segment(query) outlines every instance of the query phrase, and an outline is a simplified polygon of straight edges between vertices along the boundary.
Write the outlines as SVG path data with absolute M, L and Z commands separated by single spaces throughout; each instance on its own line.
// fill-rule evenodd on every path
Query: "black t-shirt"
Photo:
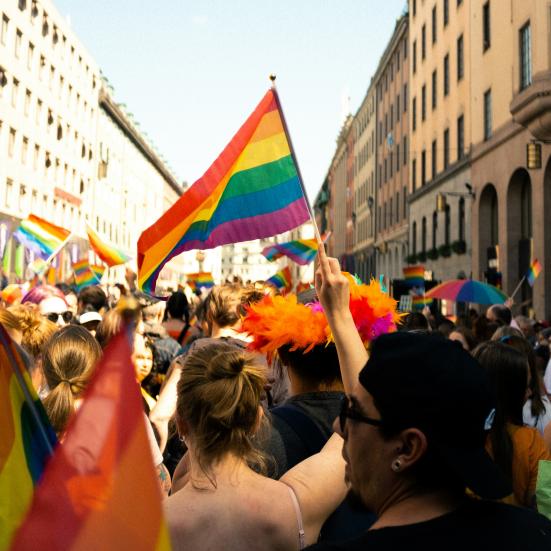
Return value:
M 382 550 L 386 551 L 401 550 L 444 551 L 475 550 L 482 549 L 488 551 L 538 551 L 551 550 L 551 521 L 534 511 L 494 502 L 471 500 L 453 512 L 428 521 L 409 525 L 376 529 L 364 533 L 361 537 L 338 544 L 330 544 L 320 543 L 307 548 L 311 550 L 358 551 L 362 550 L 375 551 Z

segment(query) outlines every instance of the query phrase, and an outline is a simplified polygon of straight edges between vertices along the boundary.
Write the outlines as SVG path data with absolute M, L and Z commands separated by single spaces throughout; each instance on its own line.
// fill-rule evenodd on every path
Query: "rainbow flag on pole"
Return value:
M 403 267 L 404 278 L 407 284 L 412 287 L 424 288 L 425 284 L 424 275 L 424 265 L 415 265 L 417 266 Z
M 34 250 L 38 248 L 41 253 L 48 257 L 60 248 L 70 235 L 70 231 L 64 228 L 55 225 L 43 219 L 31 214 L 29 217 L 21 221 L 20 226 L 14 234 L 22 244 L 26 245 Z
M 275 89 L 270 89 L 244 124 L 212 165 L 157 222 L 143 232 L 138 241 L 138 284 L 141 289 L 150 293 L 154 291 L 157 278 L 163 266 L 172 258 L 187 250 L 212 248 L 221 245 L 268 237 L 293 229 L 308 220 L 310 216 L 301 181 Z
M 67 428 L 62 445 L 58 447 L 46 468 L 41 483 L 37 488 L 28 515 L 14 537 L 10 551 L 41 549 L 54 551 L 130 549 L 140 551 L 170 550 L 170 541 L 163 515 L 159 482 L 156 476 L 147 435 L 140 393 L 131 359 L 132 352 L 128 334 L 121 332 L 108 345 L 85 392 L 81 406 Z
M 92 264 L 91 266 L 90 264 L 90 268 L 98 280 L 99 281 L 101 281 L 106 269 L 103 265 Z
M 530 286 L 533 287 L 535 280 L 541 272 L 543 268 L 541 264 L 538 259 L 534 259 L 529 268 L 526 274 L 526 278 Z
M 186 275 L 187 284 L 193 289 L 204 287 L 209 289 L 215 285 L 211 272 L 199 272 L 197 273 L 191 273 Z
M 77 286 L 79 291 L 84 288 L 91 285 L 95 285 L 99 283 L 99 281 L 94 273 L 91 269 L 88 260 L 82 259 L 72 264 L 72 268 L 74 273 L 75 278 L 75 282 Z
M 300 265 L 306 265 L 313 261 L 318 251 L 318 246 L 315 239 L 303 239 L 270 245 L 262 250 L 262 255 L 266 257 L 269 261 L 274 261 L 284 256 L 289 258 Z
M 266 283 L 272 284 L 279 289 L 290 291 L 292 287 L 292 279 L 291 272 L 289 267 L 285 267 L 283 270 L 279 271 L 273 276 L 266 280 Z
M 0 324 L 0 550 L 8 549 L 12 537 L 24 518 L 31 503 L 36 484 L 40 479 L 46 463 L 57 441 L 41 403 L 32 385 L 23 354 Z
M 121 249 L 109 244 L 105 241 L 101 239 L 99 235 L 88 225 L 87 228 L 87 232 L 90 244 L 95 253 L 110 267 L 126 263 L 130 260 L 130 257 L 124 253 Z

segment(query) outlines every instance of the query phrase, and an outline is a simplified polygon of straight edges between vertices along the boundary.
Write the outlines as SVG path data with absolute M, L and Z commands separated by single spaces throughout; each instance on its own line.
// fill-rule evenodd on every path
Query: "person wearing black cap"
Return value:
M 343 374 L 354 386 L 344 403 L 335 429 L 344 437 L 343 454 L 346 461 L 346 478 L 352 493 L 368 508 L 377 514 L 378 519 L 371 528 L 360 537 L 343 544 L 318 544 L 311 549 L 386 550 L 402 548 L 430 550 L 435 549 L 455 550 L 470 547 L 507 550 L 551 549 L 551 522 L 536 512 L 491 501 L 509 495 L 511 487 L 483 448 L 495 414 L 493 397 L 488 376 L 476 360 L 455 343 L 430 335 L 396 333 L 379 337 L 372 345 L 368 359 L 348 308 L 348 282 L 341 272 L 337 260 L 328 258 L 320 249 L 320 266 L 316 273 L 316 287 L 335 339 Z M 477 495 L 481 500 L 468 497 L 469 493 Z

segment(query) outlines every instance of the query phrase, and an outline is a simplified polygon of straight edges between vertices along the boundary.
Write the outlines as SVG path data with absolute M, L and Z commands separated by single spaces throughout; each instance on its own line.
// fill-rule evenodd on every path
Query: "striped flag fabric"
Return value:
M 96 264 L 92 264 L 91 266 L 90 264 L 90 268 L 98 280 L 100 282 L 106 270 L 105 266 Z
M 289 258 L 300 265 L 306 265 L 313 261 L 318 251 L 318 246 L 315 239 L 303 239 L 301 240 L 296 240 L 283 243 L 279 243 L 265 247 L 262 251 L 262 255 L 270 261 L 274 261 L 284 256 Z
M 416 265 L 414 266 L 404 267 L 403 270 L 405 280 L 408 285 L 413 288 L 414 287 L 424 288 L 424 265 Z
M 416 311 L 422 310 L 425 306 L 429 306 L 433 302 L 433 298 L 427 297 L 423 295 L 414 295 L 412 301 L 413 310 Z
M 57 439 L 41 403 L 32 385 L 23 353 L 11 339 L 5 329 L 0 324 L 0 518 L 0 550 L 8 549 L 11 540 L 16 530 L 22 523 L 31 503 L 35 487 L 40 480 L 46 463 L 56 445 Z
M 142 290 L 152 293 L 161 268 L 172 258 L 185 251 L 196 249 L 208 249 L 221 245 L 268 237 L 293 229 L 309 219 L 309 212 L 298 169 L 295 162 L 276 90 L 270 89 L 244 124 L 216 160 L 201 178 L 195 182 L 161 218 L 141 234 L 138 243 L 138 285 Z
M 270 278 L 266 280 L 266 283 L 272 284 L 277 288 L 282 290 L 289 291 L 292 289 L 292 279 L 291 272 L 289 267 L 285 267 L 283 270 L 279 271 Z
M 38 249 L 46 257 L 51 256 L 56 250 L 60 248 L 69 237 L 71 233 L 69 230 L 53 224 L 35 215 L 31 214 L 29 217 L 21 221 L 19 227 L 14 234 L 20 242 L 33 250 Z
M 69 424 L 62 445 L 57 448 L 45 469 L 41 483 L 36 489 L 29 513 L 13 539 L 11 551 L 20 551 L 39 548 L 54 551 L 129 549 L 136 551 L 170 550 L 170 542 L 161 504 L 161 492 L 155 473 L 145 425 L 140 393 L 131 359 L 130 335 L 124 331 L 114 337 L 106 349 L 83 396 L 82 404 Z
M 72 264 L 72 268 L 74 273 L 75 278 L 75 282 L 77 286 L 79 291 L 84 288 L 88 286 L 95 285 L 99 283 L 99 281 L 94 273 L 91 269 L 89 263 L 87 259 L 82 259 Z
M 199 272 L 197 273 L 186 274 L 187 285 L 194 289 L 203 287 L 207 288 L 211 288 L 215 285 L 214 280 L 210 272 Z
M 543 268 L 541 264 L 538 259 L 534 259 L 529 268 L 526 275 L 526 278 L 530 286 L 533 287 L 535 280 L 541 272 Z
M 99 258 L 110 267 L 124 264 L 130 260 L 129 256 L 125 254 L 122 250 L 109 243 L 101 238 L 98 233 L 93 230 L 94 229 L 87 224 L 87 233 L 90 245 Z
M 21 285 L 15 284 L 8 284 L 5 288 L 0 291 L 0 298 L 8 305 L 12 305 L 20 302 L 23 296 L 23 290 Z

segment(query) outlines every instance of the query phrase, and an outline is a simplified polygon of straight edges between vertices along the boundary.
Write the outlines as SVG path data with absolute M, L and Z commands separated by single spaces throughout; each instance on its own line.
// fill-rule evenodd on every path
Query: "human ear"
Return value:
M 400 472 L 412 467 L 415 464 L 425 455 L 428 445 L 427 438 L 423 432 L 416 428 L 410 428 L 402 431 L 398 436 L 399 442 L 398 450 L 393 459 L 391 465 L 391 469 L 395 472 Z

